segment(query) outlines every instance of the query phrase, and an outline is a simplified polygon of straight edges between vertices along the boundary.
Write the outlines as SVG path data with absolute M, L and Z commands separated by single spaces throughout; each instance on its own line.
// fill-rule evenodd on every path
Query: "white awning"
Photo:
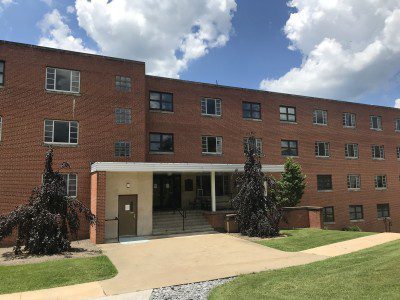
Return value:
M 91 172 L 105 171 L 106 172 L 213 172 L 234 172 L 236 171 L 243 172 L 244 168 L 243 164 L 221 164 L 199 163 L 152 163 L 130 162 L 97 162 L 92 164 L 91 168 Z M 270 173 L 283 172 L 285 167 L 282 165 L 262 165 L 262 171 Z

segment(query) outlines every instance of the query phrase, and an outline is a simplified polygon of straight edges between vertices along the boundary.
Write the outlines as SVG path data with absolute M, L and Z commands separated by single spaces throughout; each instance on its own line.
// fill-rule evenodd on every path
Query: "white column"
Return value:
M 215 178 L 215 173 L 213 170 L 211 173 L 211 208 L 212 212 L 215 212 L 216 210 L 216 195 Z

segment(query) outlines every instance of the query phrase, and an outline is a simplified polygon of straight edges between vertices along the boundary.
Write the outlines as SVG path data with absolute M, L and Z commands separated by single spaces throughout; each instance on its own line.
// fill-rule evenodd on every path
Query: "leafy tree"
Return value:
M 66 184 L 61 174 L 57 171 L 53 171 L 53 151 L 50 147 L 46 155 L 45 168 L 41 187 L 34 188 L 28 203 L 19 206 L 9 214 L 0 216 L 0 241 L 6 237 L 12 235 L 14 228 L 17 232 L 17 237 L 14 251 L 17 255 L 21 253 L 21 247 L 24 246 L 24 250 L 31 254 L 52 254 L 61 253 L 70 249 L 69 235 L 77 235 L 80 225 L 79 215 L 82 213 L 91 224 L 96 224 L 96 218 L 86 206 L 77 199 L 66 196 L 65 189 Z M 63 163 L 60 169 L 69 168 L 69 163 Z
M 237 195 L 232 201 L 233 205 L 237 212 L 236 220 L 238 221 L 239 230 L 243 235 L 260 237 L 275 236 L 279 235 L 279 221 L 281 220 L 282 214 L 277 202 L 276 193 L 265 193 L 265 182 L 268 190 L 276 190 L 276 183 L 273 178 L 265 175 L 262 171 L 260 159 L 261 154 L 257 151 L 255 138 L 252 134 L 248 139 L 248 147 L 245 148 L 246 161 L 244 167 L 244 173 L 237 174 L 236 184 L 238 191 Z
M 290 207 L 295 206 L 299 204 L 304 193 L 306 185 L 305 181 L 306 177 L 302 172 L 301 165 L 295 162 L 294 162 L 292 158 L 288 158 L 284 164 L 285 170 L 282 174 L 281 179 L 277 181 L 277 197 L 279 200 L 279 207 Z

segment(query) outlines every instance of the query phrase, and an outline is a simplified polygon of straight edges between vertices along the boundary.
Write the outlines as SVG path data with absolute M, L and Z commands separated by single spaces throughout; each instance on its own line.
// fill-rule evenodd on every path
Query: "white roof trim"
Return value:
M 244 171 L 244 164 L 220 164 L 198 163 L 152 163 L 130 162 L 97 162 L 92 164 L 91 168 L 91 172 L 103 171 L 110 172 L 212 172 L 210 171 L 219 172 L 227 172 Z M 284 165 L 262 165 L 262 170 L 265 172 L 275 173 L 276 172 L 284 172 Z

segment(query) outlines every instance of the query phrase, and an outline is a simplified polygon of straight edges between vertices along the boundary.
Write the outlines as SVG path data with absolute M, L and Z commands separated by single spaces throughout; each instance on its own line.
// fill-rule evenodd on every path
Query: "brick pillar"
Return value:
M 93 243 L 98 244 L 104 243 L 105 235 L 105 212 L 106 190 L 106 172 L 97 172 L 91 174 L 91 211 L 95 214 L 97 218 L 97 222 L 96 226 L 92 225 L 90 229 L 90 239 Z

